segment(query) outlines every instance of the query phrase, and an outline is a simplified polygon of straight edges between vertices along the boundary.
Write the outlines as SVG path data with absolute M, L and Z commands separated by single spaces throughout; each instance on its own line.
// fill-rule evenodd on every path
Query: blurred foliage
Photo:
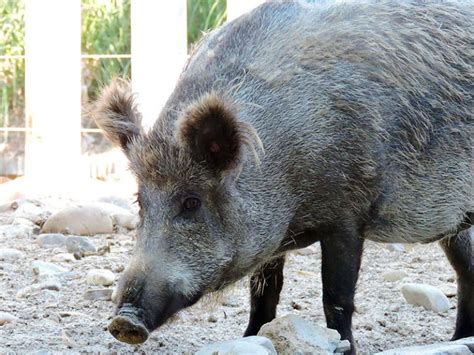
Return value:
M 225 22 L 226 18 L 226 0 L 187 0 L 187 11 L 188 33 L 187 37 L 189 46 L 190 46 L 199 40 L 203 33 L 219 26 Z
M 24 125 L 24 59 L 19 59 L 9 58 L 0 60 L 0 127 L 7 125 Z M 24 1 L 14 0 L 0 0 L 0 56 L 15 56 L 24 54 Z M 1 139 L 0 144 L 4 140 Z
M 83 55 L 104 54 L 110 55 L 117 54 L 130 54 L 131 40 L 130 13 L 131 9 L 130 0 L 82 0 L 82 30 L 81 49 Z M 0 59 L 0 126 L 6 125 L 13 126 L 24 126 L 24 91 L 25 67 L 23 59 Z M 114 76 L 131 77 L 131 63 L 129 58 L 111 58 L 99 59 L 85 58 L 82 62 L 82 102 L 86 103 L 95 98 L 100 87 Z M 24 0 L 0 0 L 0 56 L 24 55 Z M 203 33 L 222 24 L 226 18 L 226 0 L 187 0 L 188 38 L 189 47 L 198 40 Z M 92 123 L 86 120 L 82 123 L 86 127 L 91 127 Z

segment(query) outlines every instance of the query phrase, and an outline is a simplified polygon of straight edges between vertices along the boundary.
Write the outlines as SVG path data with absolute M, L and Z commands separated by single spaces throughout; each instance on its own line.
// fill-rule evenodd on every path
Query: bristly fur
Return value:
M 176 138 L 178 142 L 189 149 L 193 157 L 199 162 L 205 162 L 210 168 L 219 171 L 225 171 L 237 168 L 243 160 L 244 148 L 249 148 L 258 163 L 258 155 L 255 146 L 263 150 L 262 144 L 255 129 L 250 125 L 237 119 L 233 109 L 235 106 L 226 102 L 215 93 L 211 92 L 189 106 L 181 117 L 176 121 Z
M 129 145 L 133 139 L 144 133 L 141 124 L 141 115 L 137 110 L 135 101 L 128 82 L 117 79 L 114 79 L 110 85 L 103 89 L 102 93 L 95 105 L 92 115 L 98 125 L 104 132 L 108 139 L 116 145 L 120 147 L 127 153 Z

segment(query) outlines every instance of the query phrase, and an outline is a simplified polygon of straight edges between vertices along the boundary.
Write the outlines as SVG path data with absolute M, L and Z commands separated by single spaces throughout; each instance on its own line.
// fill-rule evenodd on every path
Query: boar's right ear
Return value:
M 98 125 L 104 132 L 106 136 L 111 142 L 120 147 L 127 155 L 129 146 L 133 139 L 143 135 L 143 129 L 141 123 L 141 116 L 137 110 L 133 95 L 131 91 L 130 85 L 126 82 L 115 79 L 110 85 L 103 89 L 100 97 L 96 103 L 92 115 Z
M 258 155 L 255 148 L 256 145 L 263 151 L 262 144 L 255 129 L 249 124 L 237 119 L 234 108 L 219 97 L 214 92 L 205 96 L 200 100 L 189 106 L 182 116 L 177 120 L 176 136 L 179 143 L 187 147 L 195 160 L 200 163 L 204 163 L 212 170 L 218 173 L 224 173 L 240 166 L 243 160 L 245 148 L 250 150 L 258 162 Z

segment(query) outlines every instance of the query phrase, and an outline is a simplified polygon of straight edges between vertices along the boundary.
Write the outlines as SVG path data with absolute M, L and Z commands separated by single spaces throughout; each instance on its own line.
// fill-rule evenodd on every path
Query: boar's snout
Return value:
M 125 304 L 119 309 L 118 309 L 116 317 L 113 319 L 108 328 L 110 333 L 119 341 L 131 344 L 139 344 L 145 342 L 148 338 L 149 332 L 145 326 L 141 315 L 143 314 L 142 310 L 138 309 L 130 304 Z
M 151 332 L 166 322 L 169 318 L 182 309 L 192 305 L 202 296 L 200 294 L 190 298 L 185 296 L 174 287 L 164 282 L 160 283 L 148 282 L 142 278 L 126 274 L 125 277 L 119 285 L 118 292 L 118 305 L 115 316 L 110 323 L 108 328 L 110 333 L 119 341 L 131 344 L 137 344 L 145 342 L 148 338 Z M 156 286 L 161 283 L 161 287 Z

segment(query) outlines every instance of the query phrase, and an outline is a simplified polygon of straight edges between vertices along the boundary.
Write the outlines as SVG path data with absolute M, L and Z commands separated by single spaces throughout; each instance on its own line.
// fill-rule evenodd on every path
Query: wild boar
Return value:
M 246 275 L 251 275 L 251 311 L 245 335 L 255 335 L 263 324 L 274 319 L 283 281 L 285 252 L 320 241 L 322 253 L 323 304 L 328 327 L 335 329 L 354 345 L 351 330 L 355 288 L 365 239 L 380 242 L 423 243 L 440 241 L 459 278 L 458 313 L 454 339 L 474 335 L 474 242 L 468 233 L 474 218 L 473 168 L 473 28 L 473 2 L 367 2 L 321 5 L 287 2 L 269 2 L 205 36 L 188 61 L 175 88 L 153 127 L 145 133 L 133 96 L 126 83 L 115 82 L 105 89 L 95 108 L 94 117 L 109 139 L 122 148 L 137 179 L 141 221 L 132 259 L 119 284 L 117 312 L 108 329 L 120 342 L 143 343 L 150 333 L 178 311 L 195 303 L 203 295 L 221 289 Z

